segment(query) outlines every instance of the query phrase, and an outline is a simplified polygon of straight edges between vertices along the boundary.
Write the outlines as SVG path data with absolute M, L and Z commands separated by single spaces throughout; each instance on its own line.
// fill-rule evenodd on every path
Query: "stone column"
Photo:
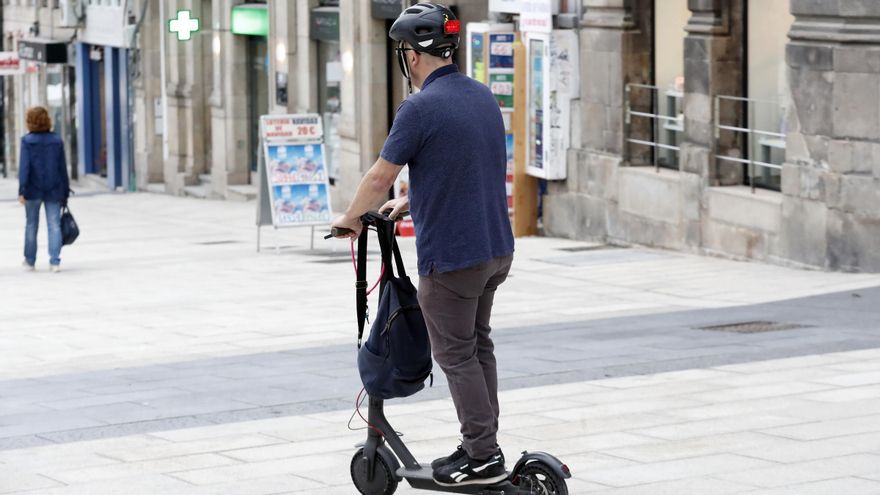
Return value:
M 344 77 L 341 88 L 341 105 L 342 111 L 339 128 L 341 143 L 339 175 L 335 189 L 334 210 L 341 211 L 350 201 L 363 174 L 376 160 L 387 131 L 387 104 L 386 89 L 389 82 L 386 77 L 385 36 L 384 21 L 372 18 L 370 0 L 353 0 L 349 2 L 340 2 L 340 40 L 343 63 Z
M 163 182 L 162 145 L 161 128 L 157 129 L 156 111 L 157 103 L 161 106 L 160 39 L 159 12 L 158 3 L 150 2 L 139 35 L 139 77 L 133 81 L 135 96 L 134 109 L 136 117 L 135 122 L 135 164 L 138 189 L 145 189 L 149 183 L 159 183 Z
M 289 97 L 291 101 L 289 108 L 295 113 L 317 112 L 317 101 L 318 97 L 317 84 L 317 55 L 315 42 L 309 38 L 310 9 L 318 5 L 318 0 L 296 0 L 297 17 L 295 23 L 295 50 L 297 54 L 295 61 L 289 61 L 292 75 L 289 79 Z M 343 2 L 339 10 L 344 11 L 348 8 L 349 2 Z
M 584 0 L 585 13 L 582 22 L 581 39 L 582 123 L 583 137 L 582 142 L 585 148 L 620 155 L 624 154 L 624 121 L 625 99 L 624 88 L 628 82 L 646 84 L 651 82 L 653 25 L 652 2 L 645 0 Z
M 298 45 L 297 20 L 300 15 L 297 2 L 280 1 L 274 0 L 269 3 L 270 25 L 269 49 L 270 53 L 269 62 L 270 71 L 269 78 L 269 105 L 271 113 L 293 113 L 296 109 L 296 99 L 295 89 L 297 85 L 295 79 L 297 75 L 296 69 L 297 65 Z M 277 100 L 277 83 L 276 78 L 278 73 L 287 75 L 287 105 L 279 104 Z M 303 15 L 308 16 L 307 10 Z M 278 52 L 283 48 L 283 53 Z
M 175 35 L 167 33 L 167 68 L 168 122 L 168 134 L 169 157 L 165 164 L 164 175 L 167 192 L 178 195 L 183 194 L 184 187 L 198 182 L 199 176 L 205 169 L 205 163 L 204 84 L 202 66 L 204 31 L 199 31 L 188 41 L 179 41 Z M 202 19 L 201 0 L 172 0 L 167 3 L 166 15 L 172 16 L 181 9 L 190 9 L 193 17 Z
M 685 87 L 684 106 L 685 130 L 681 153 L 681 171 L 701 176 L 705 185 L 738 185 L 743 183 L 742 165 L 738 163 L 715 162 L 714 153 L 741 157 L 742 134 L 729 132 L 715 134 L 715 97 L 719 95 L 730 96 L 743 96 L 745 92 L 743 81 L 745 54 L 745 26 L 743 0 L 689 0 L 688 5 L 692 15 L 686 27 L 687 34 L 684 47 L 685 67 Z M 724 124 L 743 126 L 745 105 L 725 103 L 718 107 Z
M 210 53 L 213 58 L 212 70 L 213 88 L 209 98 L 210 106 L 212 155 L 211 174 L 211 186 L 215 196 L 229 197 L 228 186 L 248 184 L 250 171 L 250 156 L 248 148 L 249 116 L 247 105 L 247 74 L 246 37 L 231 34 L 231 10 L 233 5 L 241 3 L 235 0 L 215 0 L 212 4 L 212 38 L 209 43 L 213 46 L 216 40 L 219 50 L 219 54 Z
M 572 142 L 580 142 L 580 149 L 571 151 L 568 158 L 568 180 L 548 182 L 548 193 L 544 198 L 544 229 L 549 234 L 581 239 L 604 239 L 620 227 L 618 204 L 618 186 L 619 170 L 625 160 L 624 120 L 626 101 L 624 89 L 628 82 L 650 84 L 652 63 L 653 2 L 646 0 L 584 0 L 584 15 L 581 21 L 580 46 L 581 83 L 579 135 Z
M 839 0 L 835 2 L 818 2 L 814 0 L 791 0 L 791 11 L 795 18 L 786 55 L 792 98 L 787 120 L 788 127 L 786 159 L 782 174 L 783 210 L 782 234 L 783 256 L 794 261 L 833 269 L 871 271 L 880 271 L 880 114 L 880 3 L 875 0 Z

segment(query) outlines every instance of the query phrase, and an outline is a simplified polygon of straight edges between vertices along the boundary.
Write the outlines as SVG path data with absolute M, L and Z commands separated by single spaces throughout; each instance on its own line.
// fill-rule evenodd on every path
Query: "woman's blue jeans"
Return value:
M 60 254 L 62 246 L 61 223 L 61 204 L 57 202 L 45 202 L 41 200 L 27 200 L 25 206 L 27 223 L 26 224 L 24 256 L 27 263 L 31 266 L 35 265 L 37 250 L 37 236 L 39 225 L 39 218 L 40 206 L 44 204 L 48 233 L 50 264 L 56 266 L 60 264 Z

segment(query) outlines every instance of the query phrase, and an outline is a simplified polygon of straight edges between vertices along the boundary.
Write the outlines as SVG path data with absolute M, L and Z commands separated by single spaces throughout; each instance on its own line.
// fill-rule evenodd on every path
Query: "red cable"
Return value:
M 365 388 L 362 388 L 357 397 L 356 402 L 356 411 L 359 417 L 366 423 L 368 427 L 372 429 L 380 435 L 384 437 L 384 433 L 380 429 L 373 425 L 364 417 L 360 411 L 361 398 L 365 391 Z
M 362 402 L 361 398 L 365 392 L 365 388 L 362 389 L 357 396 L 355 405 L 357 414 L 369 428 L 373 430 L 381 436 L 384 436 L 383 432 L 378 428 L 370 423 L 367 418 L 364 417 L 360 410 L 360 407 Z M 356 276 L 358 269 L 354 246 L 355 242 L 354 238 L 351 239 L 351 250 L 352 262 Z M 384 277 L 385 270 L 385 266 L 383 262 L 379 280 L 377 280 L 373 287 L 366 292 L 368 296 L 372 293 Z

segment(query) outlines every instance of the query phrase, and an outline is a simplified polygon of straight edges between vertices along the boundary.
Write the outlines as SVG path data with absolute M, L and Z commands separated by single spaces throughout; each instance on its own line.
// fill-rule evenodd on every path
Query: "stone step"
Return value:
M 248 201 L 255 200 L 257 196 L 257 187 L 254 185 L 233 185 L 227 187 L 227 199 L 231 201 Z
M 204 185 L 194 185 L 190 186 L 184 186 L 184 195 L 188 197 L 192 197 L 202 199 L 206 199 L 209 191 L 208 187 Z
M 108 186 L 107 179 L 97 174 L 86 174 L 79 177 L 78 182 L 80 185 L 86 188 L 93 189 L 105 190 L 109 189 Z
M 159 182 L 157 183 L 148 183 L 145 190 L 148 192 L 158 194 L 162 194 L 166 193 L 165 183 Z

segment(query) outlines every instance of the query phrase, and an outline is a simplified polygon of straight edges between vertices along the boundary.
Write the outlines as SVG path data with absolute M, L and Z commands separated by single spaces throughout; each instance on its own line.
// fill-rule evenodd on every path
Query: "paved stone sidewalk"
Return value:
M 309 251 L 309 230 L 265 231 L 263 253 L 256 253 L 253 204 L 193 200 L 146 194 L 80 194 L 71 205 L 84 231 L 81 240 L 63 252 L 63 273 L 48 274 L 42 251 L 37 274 L 20 272 L 22 216 L 11 181 L 0 181 L 0 444 L 0 492 L 86 493 L 354 493 L 346 475 L 352 444 L 364 435 L 345 430 L 358 384 L 353 358 L 354 313 L 350 254 L 344 242 L 317 241 L 318 250 Z M 859 469 L 876 460 L 880 358 L 880 276 L 816 272 L 639 248 L 617 249 L 561 239 L 519 239 L 512 278 L 499 292 L 494 322 L 505 408 L 504 443 L 509 456 L 524 448 L 559 452 L 577 473 L 571 493 L 606 490 L 622 493 L 735 493 L 767 487 L 770 493 L 830 493 L 876 493 L 877 471 Z M 440 375 L 437 386 L 390 408 L 394 421 L 425 460 L 447 452 L 456 441 L 453 411 Z M 748 335 L 700 330 L 696 327 L 763 319 L 801 326 L 793 330 Z M 403 240 L 405 260 L 416 263 L 412 240 Z M 778 479 L 759 470 L 791 464 Z M 755 469 L 752 481 L 730 476 Z M 776 459 L 755 454 L 787 450 Z
M 0 379 L 14 379 L 337 345 L 352 345 L 354 329 L 353 275 L 346 242 L 317 240 L 317 251 L 309 251 L 309 229 L 265 230 L 263 253 L 255 253 L 254 203 L 206 201 L 147 194 L 106 194 L 73 198 L 71 206 L 83 231 L 79 241 L 62 252 L 62 274 L 48 274 L 42 229 L 37 273 L 22 273 L 20 269 L 24 218 L 22 209 L 14 200 L 14 181 L 0 180 L 0 300 L 3 318 L 0 331 Z M 533 238 L 518 240 L 513 275 L 498 294 L 493 325 L 498 329 L 598 320 L 611 317 L 653 314 L 695 309 L 733 307 L 880 286 L 879 275 L 826 273 L 644 249 L 563 250 L 592 249 L 594 245 L 557 239 Z M 410 266 L 416 264 L 412 239 L 403 240 L 404 256 Z M 50 303 L 32 295 L 46 293 Z M 285 246 L 276 256 L 273 244 Z
M 569 485 L 572 494 L 880 494 L 880 350 L 865 350 L 559 385 L 502 392 L 503 428 L 500 440 L 511 458 L 521 449 L 544 449 L 559 454 L 575 474 Z M 348 461 L 363 433 L 346 431 L 349 410 L 212 426 L 0 452 L 0 493 L 83 494 L 152 493 L 175 494 L 276 494 L 280 493 L 353 494 L 347 471 Z M 456 427 L 450 402 L 437 400 L 388 407 L 388 414 L 413 451 L 424 460 L 444 454 L 456 443 Z M 398 493 L 418 493 L 402 485 Z

